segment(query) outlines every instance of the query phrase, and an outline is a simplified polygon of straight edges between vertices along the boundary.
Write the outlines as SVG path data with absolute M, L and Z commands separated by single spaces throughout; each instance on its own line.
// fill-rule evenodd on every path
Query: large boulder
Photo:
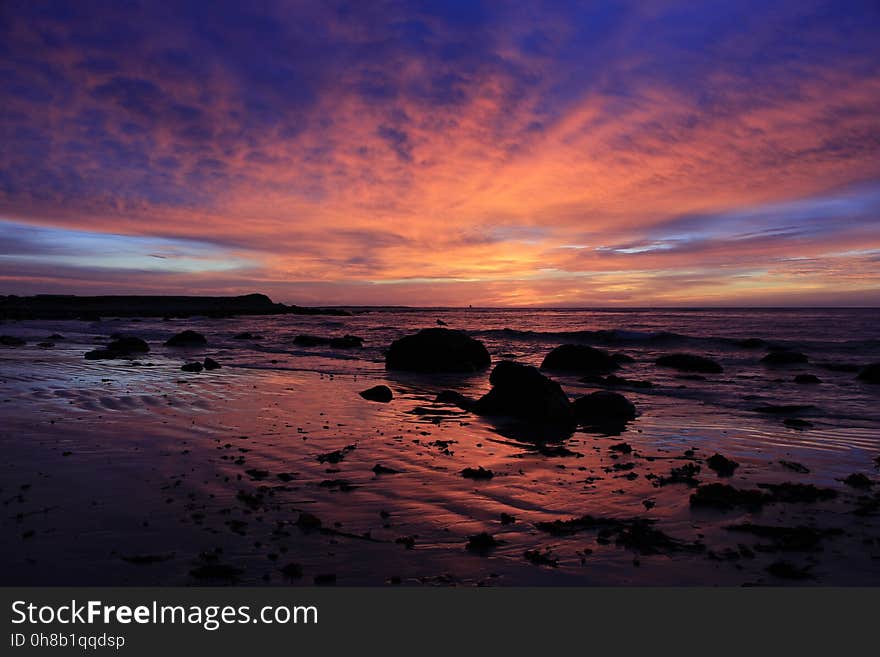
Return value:
M 880 363 L 875 363 L 869 365 L 862 369 L 858 376 L 858 379 L 865 382 L 875 384 L 880 384 Z
M 484 345 L 461 331 L 442 328 L 428 328 L 402 338 L 392 343 L 386 355 L 386 365 L 387 369 L 426 372 L 472 372 L 489 367 L 491 360 L 489 353 Z
M 592 373 L 606 373 L 619 367 L 618 361 L 606 351 L 585 345 L 565 344 L 551 350 L 544 359 L 541 365 L 541 369 L 553 370 L 563 372 Z
M 165 346 L 176 347 L 199 347 L 207 345 L 207 340 L 203 335 L 195 331 L 189 330 L 185 330 L 172 337 L 165 342 Z
M 387 403 L 393 400 L 393 392 L 388 386 L 382 385 L 377 385 L 362 391 L 358 394 L 364 399 L 377 402 Z
M 571 403 L 559 384 L 546 377 L 535 367 L 509 361 L 501 361 L 493 370 L 490 376 L 491 390 L 475 403 L 473 411 L 480 415 L 504 415 L 538 423 L 570 426 L 575 422 Z
M 105 347 L 87 352 L 83 357 L 88 360 L 105 360 L 133 358 L 140 354 L 144 354 L 150 351 L 149 345 L 142 339 L 132 336 L 118 336 Z
M 624 422 L 634 419 L 636 415 L 636 406 L 621 394 L 615 392 L 602 390 L 580 397 L 573 402 L 573 410 L 578 421 L 587 424 L 602 424 L 610 422 Z
M 685 353 L 674 353 L 658 357 L 655 362 L 658 366 L 670 368 L 685 372 L 714 373 L 719 373 L 723 372 L 722 366 L 717 362 L 709 358 L 697 355 Z

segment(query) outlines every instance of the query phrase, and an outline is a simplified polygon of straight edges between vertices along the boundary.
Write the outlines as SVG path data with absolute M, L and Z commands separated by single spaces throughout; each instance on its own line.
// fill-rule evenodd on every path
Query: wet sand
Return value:
M 392 373 L 371 362 L 355 373 L 327 373 L 293 353 L 275 353 L 257 365 L 236 352 L 207 348 L 183 354 L 157 346 L 135 366 L 128 360 L 86 361 L 81 357 L 92 345 L 67 339 L 48 349 L 30 344 L 3 350 L 0 380 L 0 491 L 4 540 L 0 549 L 0 576 L 4 585 L 159 585 L 336 583 L 340 585 L 880 585 L 880 518 L 877 511 L 880 440 L 872 424 L 858 421 L 800 432 L 756 412 L 667 396 L 655 390 L 625 390 L 640 414 L 618 435 L 580 429 L 563 442 L 538 443 L 533 429 L 524 437 L 516 423 L 479 417 L 434 400 L 438 392 L 452 388 L 474 395 L 489 389 L 488 375 L 427 375 Z M 690 505 L 696 482 L 661 483 L 676 467 L 680 478 L 762 491 L 769 497 L 759 505 L 718 509 Z M 789 482 L 818 486 L 820 499 L 800 501 L 765 486 Z M 179 371 L 182 361 L 216 355 L 223 369 L 195 374 Z M 388 405 L 365 400 L 358 392 L 377 384 L 387 384 L 396 395 Z M 719 476 L 705 461 L 717 452 L 740 464 L 731 476 Z M 574 377 L 555 377 L 572 397 L 596 389 Z M 465 478 L 462 470 L 481 467 L 493 473 L 490 479 Z M 872 484 L 862 489 L 842 481 L 857 471 Z M 225 335 L 240 328 L 236 321 L 220 325 Z

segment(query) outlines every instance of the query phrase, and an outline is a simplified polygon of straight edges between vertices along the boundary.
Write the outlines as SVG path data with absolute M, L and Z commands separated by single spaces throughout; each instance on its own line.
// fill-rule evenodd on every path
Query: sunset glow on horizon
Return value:
M 279 1 L 251 9 L 243 3 L 3 2 L 0 13 L 0 294 L 237 294 L 263 291 L 277 301 L 319 305 L 593 306 L 880 305 L 880 6 L 876 2 L 558 3 L 399 2 L 328 4 Z

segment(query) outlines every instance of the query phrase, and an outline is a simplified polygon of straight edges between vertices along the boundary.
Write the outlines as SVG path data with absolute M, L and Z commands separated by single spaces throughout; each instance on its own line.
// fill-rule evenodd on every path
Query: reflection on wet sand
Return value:
M 784 426 L 777 415 L 755 412 L 763 400 L 726 404 L 699 392 L 694 382 L 650 369 L 654 354 L 642 356 L 626 377 L 653 377 L 659 386 L 623 389 L 638 414 L 613 422 L 581 422 L 571 427 L 463 409 L 445 390 L 476 400 L 492 389 L 488 371 L 447 374 L 385 371 L 379 362 L 363 361 L 350 371 L 328 373 L 296 354 L 272 353 L 273 364 L 225 346 L 194 354 L 216 358 L 222 368 L 200 373 L 180 371 L 180 364 L 195 357 L 156 347 L 135 366 L 128 360 L 84 361 L 85 343 L 60 344 L 51 351 L 27 345 L 3 351 L 0 428 L 3 545 L 1 570 L 4 584 L 384 584 L 867 584 L 880 582 L 880 538 L 876 426 L 870 419 L 842 421 L 826 410 L 786 410 L 815 424 L 809 431 Z M 552 376 L 573 399 L 597 391 L 596 384 L 573 372 Z M 391 401 L 368 400 L 359 393 L 378 384 L 392 389 Z M 875 393 L 854 389 L 841 397 Z

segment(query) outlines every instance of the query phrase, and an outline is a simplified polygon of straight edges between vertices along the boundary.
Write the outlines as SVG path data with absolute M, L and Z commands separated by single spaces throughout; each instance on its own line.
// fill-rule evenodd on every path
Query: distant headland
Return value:
M 335 308 L 304 307 L 274 302 L 265 294 L 250 294 L 239 296 L 149 296 L 129 295 L 83 296 L 70 295 L 0 296 L 0 319 L 80 319 L 93 320 L 103 317 L 173 317 L 177 318 L 197 316 L 226 317 L 241 315 L 273 315 L 286 314 L 309 315 L 350 315 L 347 311 Z

